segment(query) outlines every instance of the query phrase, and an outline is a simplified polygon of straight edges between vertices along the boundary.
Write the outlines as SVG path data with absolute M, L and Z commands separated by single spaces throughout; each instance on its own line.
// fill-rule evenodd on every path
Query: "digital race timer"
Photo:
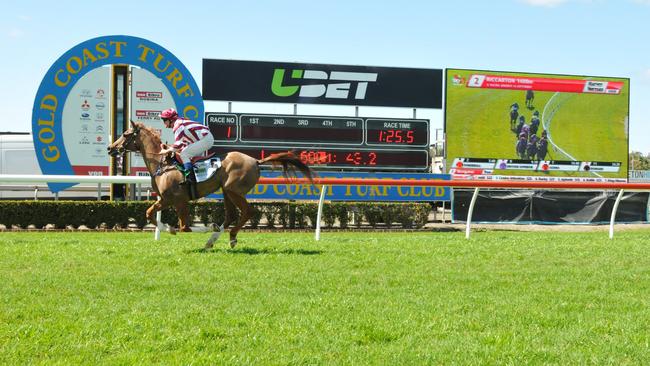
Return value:
M 294 150 L 305 163 L 323 168 L 339 169 L 396 170 L 409 170 L 426 171 L 429 166 L 429 120 L 413 119 L 389 119 L 345 117 L 284 115 L 218 113 L 208 112 L 204 118 L 215 138 L 215 146 L 211 150 L 219 155 L 236 150 L 260 159 L 274 152 Z
M 392 145 L 415 146 L 427 147 L 429 140 L 429 122 L 425 120 L 406 120 L 372 119 L 366 119 L 367 139 L 367 145 Z

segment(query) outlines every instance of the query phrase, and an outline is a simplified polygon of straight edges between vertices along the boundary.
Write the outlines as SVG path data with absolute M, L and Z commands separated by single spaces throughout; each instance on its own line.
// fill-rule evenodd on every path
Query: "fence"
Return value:
M 650 191 L 650 183 L 589 182 L 555 182 L 541 181 L 455 180 L 416 180 L 337 178 L 314 178 L 314 184 L 323 186 L 334 185 L 394 186 L 454 187 L 475 188 L 469 208 L 466 223 L 466 238 L 469 240 L 472 215 L 477 196 L 480 188 L 537 189 L 566 189 L 601 190 L 619 190 L 611 215 L 609 233 L 609 238 L 613 239 L 615 216 L 624 191 Z M 62 175 L 0 175 L 0 182 L 13 183 L 120 183 L 142 184 L 149 183 L 151 178 L 147 177 L 121 176 L 84 176 Z M 308 179 L 298 178 L 288 180 L 284 178 L 260 178 L 259 184 L 312 184 Z M 321 189 L 317 218 L 316 241 L 320 236 L 320 221 L 326 189 Z M 157 229 L 156 238 L 160 235 Z

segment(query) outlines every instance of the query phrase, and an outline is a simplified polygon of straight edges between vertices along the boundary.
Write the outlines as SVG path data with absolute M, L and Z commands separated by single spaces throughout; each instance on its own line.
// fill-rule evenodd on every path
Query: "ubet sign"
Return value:
M 291 78 L 294 82 L 302 80 L 310 81 L 315 80 L 329 81 L 322 84 L 292 85 L 283 85 L 285 74 L 285 69 L 278 68 L 274 71 L 271 88 L 274 95 L 281 97 L 286 97 L 294 95 L 299 91 L 298 97 L 319 97 L 343 99 L 349 98 L 351 89 L 354 85 L 355 89 L 353 98 L 359 100 L 365 99 L 369 82 L 376 82 L 378 74 L 373 73 L 335 71 L 329 72 L 318 70 L 292 70 L 291 74 Z
M 442 69 L 425 69 L 316 64 L 203 59 L 203 86 L 202 91 L 204 100 L 266 102 L 324 104 L 424 108 L 442 108 Z

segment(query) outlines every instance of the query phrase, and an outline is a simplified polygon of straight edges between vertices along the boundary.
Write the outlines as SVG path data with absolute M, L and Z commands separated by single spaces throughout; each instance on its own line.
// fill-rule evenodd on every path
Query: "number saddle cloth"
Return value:
M 211 178 L 221 167 L 221 161 L 220 157 L 216 157 L 214 153 L 210 153 L 206 156 L 199 156 L 191 158 L 195 175 L 198 183 L 205 181 Z M 177 169 L 184 171 L 182 163 L 178 154 L 175 154 L 175 164 Z

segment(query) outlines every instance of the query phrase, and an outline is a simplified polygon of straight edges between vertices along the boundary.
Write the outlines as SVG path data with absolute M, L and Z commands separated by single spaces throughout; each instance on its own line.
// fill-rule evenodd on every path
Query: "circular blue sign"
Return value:
M 32 115 L 32 132 L 35 150 L 42 174 L 74 175 L 72 167 L 65 149 L 62 132 L 62 117 L 64 104 L 73 86 L 86 74 L 92 70 L 106 65 L 117 64 L 135 65 L 149 71 L 160 79 L 171 93 L 175 104 L 180 114 L 190 119 L 201 120 L 204 113 L 204 104 L 196 82 L 185 66 L 172 54 L 160 45 L 141 38 L 121 35 L 115 35 L 95 38 L 81 43 L 64 53 L 50 68 L 40 84 L 34 103 Z M 49 183 L 49 187 L 52 192 L 58 192 L 75 184 L 68 183 Z

